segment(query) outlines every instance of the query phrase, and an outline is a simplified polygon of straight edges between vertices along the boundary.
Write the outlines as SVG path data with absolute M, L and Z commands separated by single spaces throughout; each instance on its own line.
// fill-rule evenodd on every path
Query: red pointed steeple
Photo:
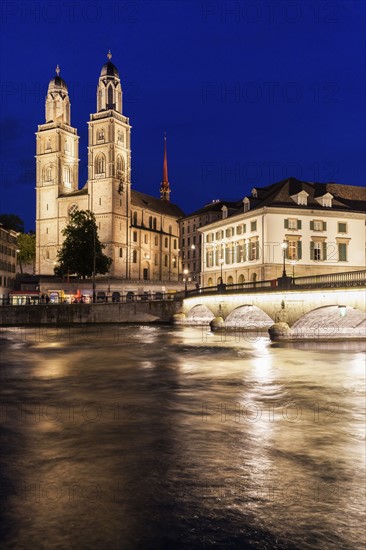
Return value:
M 163 172 L 163 176 L 160 189 L 160 198 L 163 200 L 169 201 L 170 199 L 170 186 L 168 178 L 168 167 L 167 156 L 166 137 L 166 133 L 164 133 L 164 151 Z

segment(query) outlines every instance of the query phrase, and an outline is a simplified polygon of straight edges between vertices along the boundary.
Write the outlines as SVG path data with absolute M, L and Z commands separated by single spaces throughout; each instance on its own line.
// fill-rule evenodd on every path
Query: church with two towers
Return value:
M 97 109 L 90 117 L 88 124 L 88 180 L 81 189 L 78 182 L 79 140 L 77 129 L 71 125 L 70 102 L 67 85 L 57 65 L 56 75 L 49 83 L 45 107 L 45 123 L 38 126 L 36 137 L 36 272 L 40 275 L 53 275 L 58 250 L 63 240 L 62 231 L 67 224 L 70 214 L 75 210 L 90 210 L 95 214 L 99 238 L 106 247 L 104 253 L 113 259 L 109 276 L 128 280 L 177 281 L 179 276 L 179 225 L 177 220 L 184 215 L 180 208 L 170 202 L 170 188 L 168 177 L 166 142 L 164 137 L 164 153 L 163 176 L 160 188 L 160 198 L 153 197 L 131 188 L 131 128 L 128 117 L 123 114 L 123 93 L 118 70 L 111 60 L 112 55 L 109 51 L 107 62 L 102 67 L 97 87 Z

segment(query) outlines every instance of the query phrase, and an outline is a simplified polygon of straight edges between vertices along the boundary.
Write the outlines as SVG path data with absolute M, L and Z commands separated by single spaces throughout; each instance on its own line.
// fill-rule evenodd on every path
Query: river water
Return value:
M 0 342 L 1 419 L 1 499 L 2 519 L 0 537 L 2 548 L 41 549 L 255 548 L 262 549 L 359 549 L 364 547 L 364 409 L 364 351 L 361 343 L 314 343 L 272 344 L 265 334 L 220 335 L 198 327 L 108 326 L 83 328 L 52 328 L 3 329 Z

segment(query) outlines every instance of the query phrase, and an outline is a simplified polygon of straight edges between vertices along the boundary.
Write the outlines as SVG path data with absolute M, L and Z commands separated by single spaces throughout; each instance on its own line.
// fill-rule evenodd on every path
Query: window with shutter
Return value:
M 323 227 L 323 231 L 326 231 L 327 227 L 327 223 L 323 221 L 323 225 L 322 223 Z
M 230 250 L 231 249 L 227 248 L 225 250 L 225 263 L 228 264 L 230 263 Z
M 302 224 L 301 220 L 297 220 L 297 229 L 301 229 L 302 228 Z
M 288 219 L 284 219 L 284 228 L 287 229 L 288 229 Z
M 339 243 L 338 246 L 338 257 L 339 261 L 347 261 L 347 244 L 345 243 Z
M 242 259 L 241 247 L 242 246 L 238 245 L 236 247 L 236 262 L 239 263 Z
M 315 250 L 314 246 L 315 244 L 314 242 L 310 242 L 310 259 L 313 260 L 315 259 L 315 253 L 314 249 Z
M 290 246 L 291 242 L 290 244 L 287 240 L 286 243 L 287 241 L 287 248 L 285 250 L 285 257 L 286 259 L 290 259 L 291 255 L 290 257 Z
M 299 240 L 297 243 L 297 259 L 302 259 L 302 242 Z
M 314 221 L 310 221 L 310 230 L 314 230 Z
M 323 261 L 327 260 L 327 244 L 328 243 L 324 242 L 322 244 L 323 255 L 322 259 Z

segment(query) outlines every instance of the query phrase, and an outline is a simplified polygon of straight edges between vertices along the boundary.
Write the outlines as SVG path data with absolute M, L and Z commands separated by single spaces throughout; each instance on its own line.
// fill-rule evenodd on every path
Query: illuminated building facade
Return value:
M 79 190 L 78 179 L 78 137 L 76 128 L 71 125 L 70 101 L 66 82 L 60 76 L 60 68 L 56 67 L 56 75 L 49 83 L 45 109 L 46 117 L 45 123 L 38 126 L 36 153 L 36 191 L 37 197 L 36 230 L 36 273 L 42 275 L 53 275 L 58 250 L 63 240 L 62 231 L 67 224 L 71 212 L 75 210 L 90 210 L 95 214 L 99 238 L 106 247 L 104 251 L 113 261 L 110 271 L 110 277 L 132 280 L 161 281 L 177 281 L 179 272 L 179 226 L 177 221 L 183 214 L 179 207 L 171 203 L 165 140 L 163 178 L 160 188 L 160 199 L 131 189 L 131 125 L 122 108 L 123 94 L 118 70 L 111 61 L 112 53 L 108 52 L 108 62 L 102 67 L 97 88 L 97 112 L 90 115 L 88 139 L 88 182 Z
M 229 284 L 263 280 L 272 280 L 282 276 L 284 264 L 287 276 L 293 277 L 360 270 L 365 269 L 365 224 L 366 190 L 360 187 L 329 183 L 325 184 L 305 182 L 290 178 L 266 187 L 253 189 L 250 196 L 244 198 L 239 209 L 231 214 L 223 208 L 221 219 L 199 229 L 202 236 L 202 249 L 201 274 L 203 286 L 212 286 L 220 283 L 222 274 L 223 283 Z

